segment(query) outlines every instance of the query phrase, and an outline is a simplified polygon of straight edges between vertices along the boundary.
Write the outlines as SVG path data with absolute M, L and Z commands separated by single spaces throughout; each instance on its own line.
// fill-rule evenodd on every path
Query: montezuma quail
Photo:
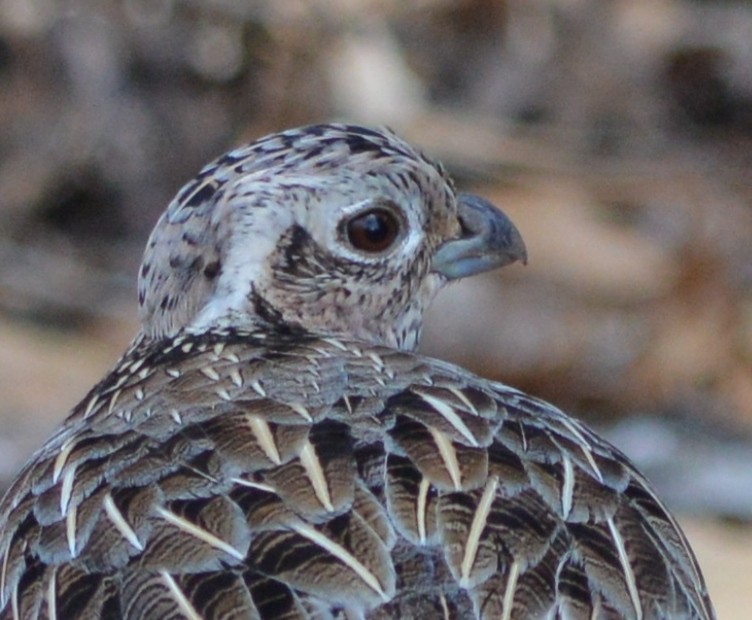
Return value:
M 451 365 L 414 354 L 426 306 L 445 282 L 525 259 L 523 240 L 508 219 L 481 198 L 457 193 L 443 169 L 391 133 L 341 125 L 320 125 L 279 133 L 220 157 L 183 188 L 156 226 L 146 249 L 139 284 L 141 331 L 118 365 L 95 387 L 18 476 L 0 506 L 0 618 L 258 619 L 589 618 L 713 618 L 714 614 L 697 563 L 679 527 L 642 476 L 619 451 L 549 404 Z

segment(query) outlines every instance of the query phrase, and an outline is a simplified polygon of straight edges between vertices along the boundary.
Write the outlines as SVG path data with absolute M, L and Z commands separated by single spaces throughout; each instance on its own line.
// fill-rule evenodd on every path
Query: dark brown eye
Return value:
M 375 208 L 358 215 L 349 220 L 346 225 L 346 232 L 348 240 L 353 248 L 364 252 L 373 253 L 383 252 L 391 246 L 400 234 L 400 222 L 398 218 L 392 211 L 381 208 Z

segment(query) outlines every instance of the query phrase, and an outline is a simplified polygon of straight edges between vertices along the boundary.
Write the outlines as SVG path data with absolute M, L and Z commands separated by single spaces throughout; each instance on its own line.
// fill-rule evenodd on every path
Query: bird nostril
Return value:
M 461 237 L 464 238 L 472 237 L 476 234 L 468 225 L 464 217 L 460 215 L 457 219 L 460 226 L 461 232 Z

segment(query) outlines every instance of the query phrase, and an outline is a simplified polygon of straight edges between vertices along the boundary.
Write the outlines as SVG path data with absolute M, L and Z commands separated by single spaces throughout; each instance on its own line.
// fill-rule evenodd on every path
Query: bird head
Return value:
M 457 192 L 444 169 L 389 131 L 333 124 L 310 126 L 274 134 L 230 152 L 206 166 L 195 179 L 182 188 L 158 222 L 148 242 L 139 276 L 141 334 L 155 340 L 185 330 L 199 332 L 215 327 L 278 330 L 293 330 L 347 337 L 408 350 L 416 348 L 424 313 L 434 296 L 447 282 L 525 259 L 525 246 L 517 230 L 503 213 L 479 197 Z

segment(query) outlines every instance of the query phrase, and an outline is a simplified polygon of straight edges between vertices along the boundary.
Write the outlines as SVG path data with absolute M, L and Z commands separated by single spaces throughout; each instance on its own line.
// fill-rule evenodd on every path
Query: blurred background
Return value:
M 170 198 L 205 162 L 233 146 L 283 128 L 331 119 L 390 126 L 446 164 L 462 188 L 487 196 L 511 216 L 527 241 L 530 263 L 455 285 L 439 297 L 427 322 L 423 350 L 544 397 L 595 426 L 638 463 L 680 517 L 702 563 L 721 618 L 746 618 L 752 601 L 752 167 L 752 3 L 727 0 L 281 0 L 271 1 L 205 0 L 0 0 L 0 488 L 117 358 L 136 330 L 135 278 L 146 236 Z

